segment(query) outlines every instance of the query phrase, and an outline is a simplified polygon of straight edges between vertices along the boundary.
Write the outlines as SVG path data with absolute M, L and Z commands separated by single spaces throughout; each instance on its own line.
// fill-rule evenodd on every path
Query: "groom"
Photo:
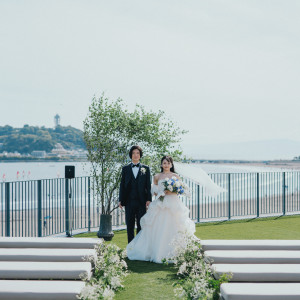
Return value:
M 140 159 L 143 153 L 141 147 L 136 145 L 131 147 L 129 154 L 132 162 L 122 168 L 122 172 L 119 196 L 119 207 L 122 208 L 125 206 L 125 215 L 126 219 L 127 231 L 128 242 L 129 244 L 134 237 L 135 220 L 137 224 L 137 233 L 141 230 L 140 221 L 141 217 L 146 213 L 146 210 L 149 205 L 151 201 L 151 192 L 150 171 L 149 167 L 140 163 Z

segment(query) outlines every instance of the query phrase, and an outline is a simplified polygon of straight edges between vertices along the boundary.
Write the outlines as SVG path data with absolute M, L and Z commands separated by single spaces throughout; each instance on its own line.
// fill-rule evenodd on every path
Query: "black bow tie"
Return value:
M 140 163 L 136 164 L 133 164 L 132 162 L 132 168 L 137 167 L 139 168 L 140 167 Z

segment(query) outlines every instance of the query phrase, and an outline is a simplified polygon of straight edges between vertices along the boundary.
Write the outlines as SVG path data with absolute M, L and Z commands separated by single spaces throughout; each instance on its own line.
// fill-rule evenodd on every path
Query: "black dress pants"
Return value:
M 125 206 L 125 219 L 126 217 L 127 232 L 128 242 L 129 244 L 134 237 L 134 235 L 135 221 L 137 224 L 137 233 L 141 230 L 140 221 L 141 217 L 146 213 L 146 203 L 141 203 L 138 201 L 130 201 L 130 203 Z

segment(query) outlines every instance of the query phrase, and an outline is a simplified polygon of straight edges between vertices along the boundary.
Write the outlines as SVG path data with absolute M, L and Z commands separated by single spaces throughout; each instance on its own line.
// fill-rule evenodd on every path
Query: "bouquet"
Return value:
M 176 193 L 178 195 L 184 195 L 188 197 L 190 197 L 188 187 L 185 183 L 174 176 L 171 178 L 166 178 L 161 181 L 161 185 L 163 186 L 163 191 L 169 191 L 172 192 Z M 162 202 L 163 200 L 165 195 L 164 192 L 162 193 L 164 194 L 159 195 L 159 198 Z

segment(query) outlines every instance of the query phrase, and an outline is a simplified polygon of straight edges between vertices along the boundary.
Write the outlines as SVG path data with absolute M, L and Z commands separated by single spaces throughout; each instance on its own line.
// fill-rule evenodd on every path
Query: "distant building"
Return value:
M 54 117 L 55 128 L 60 125 L 60 117 L 57 113 Z
M 46 152 L 44 151 L 32 151 L 31 155 L 34 157 L 39 158 L 45 158 L 46 156 Z
M 54 155 L 60 157 L 70 156 L 70 151 L 67 150 L 63 148 L 63 146 L 59 143 L 58 142 L 55 146 L 55 148 L 51 150 L 52 155 Z
M 82 149 L 78 149 L 76 150 L 72 150 L 70 153 L 72 157 L 82 159 L 87 159 L 87 157 L 88 151 Z
M 21 154 L 19 152 L 15 151 L 14 153 L 10 152 L 8 152 L 4 151 L 4 152 L 0 154 L 1 157 L 21 157 Z

